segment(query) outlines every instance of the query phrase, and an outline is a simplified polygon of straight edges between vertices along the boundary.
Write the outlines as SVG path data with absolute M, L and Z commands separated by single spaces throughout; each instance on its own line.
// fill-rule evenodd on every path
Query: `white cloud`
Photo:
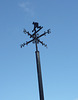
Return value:
M 29 2 L 21 2 L 23 3 L 19 3 L 19 7 L 21 7 L 24 11 L 32 16 L 34 16 L 34 12 L 32 4 Z

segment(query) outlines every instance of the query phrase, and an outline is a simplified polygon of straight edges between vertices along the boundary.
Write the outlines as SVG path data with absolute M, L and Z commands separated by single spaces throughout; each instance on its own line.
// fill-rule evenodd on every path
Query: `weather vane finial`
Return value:
M 37 28 L 41 29 L 41 25 L 40 27 L 38 22 L 34 22 L 32 23 L 34 26 L 34 30 L 33 28 L 32 32 L 37 30 L 36 29 L 36 28 L 39 29 Z
M 36 22 L 31 23 L 34 25 L 34 29 L 31 31 L 35 33 L 31 34 L 30 34 L 28 30 L 27 32 L 25 28 L 23 31 L 26 35 L 27 33 L 29 37 L 30 35 L 30 38 L 33 38 L 29 41 L 26 41 L 26 43 L 21 44 L 21 48 L 25 46 L 26 45 L 27 45 L 32 42 L 36 44 L 36 50 L 37 48 L 37 44 L 40 43 L 46 47 L 47 47 L 47 44 L 43 43 L 43 41 L 40 41 L 40 37 L 45 36 L 48 32 L 48 34 L 51 33 L 50 29 L 47 30 L 47 31 L 40 35 L 37 33 L 44 27 L 39 26 L 39 24 L 40 23 Z

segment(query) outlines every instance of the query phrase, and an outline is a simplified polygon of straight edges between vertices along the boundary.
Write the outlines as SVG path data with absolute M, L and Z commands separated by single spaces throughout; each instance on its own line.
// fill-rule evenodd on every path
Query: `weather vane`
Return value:
M 50 29 L 47 30 L 47 31 L 40 35 L 37 33 L 44 27 L 38 26 L 40 25 L 36 22 L 31 23 L 34 25 L 34 29 L 31 31 L 35 33 L 31 34 L 30 34 L 28 30 L 27 32 L 25 28 L 23 31 L 25 34 L 28 34 L 28 36 L 31 36 L 29 37 L 33 39 L 29 41 L 26 41 L 26 43 L 21 44 L 21 48 L 25 46 L 26 45 L 27 45 L 32 42 L 36 44 L 36 46 L 39 42 L 40 43 L 46 47 L 47 47 L 47 44 L 43 43 L 43 41 L 40 41 L 40 37 L 45 36 L 46 36 L 47 32 L 48 34 L 51 33 Z
M 34 29 L 32 30 L 33 34 L 30 34 L 28 30 L 27 32 L 25 28 L 23 31 L 26 35 L 27 33 L 29 37 L 30 35 L 30 38 L 33 38 L 29 41 L 26 41 L 26 43 L 21 44 L 21 48 L 25 46 L 26 45 L 27 45 L 32 42 L 35 43 L 36 47 L 36 52 L 35 50 L 36 56 L 37 72 L 38 78 L 39 92 L 40 100 L 44 100 L 43 86 L 42 82 L 42 78 L 41 69 L 40 58 L 38 49 L 37 44 L 40 43 L 44 46 L 47 47 L 47 44 L 43 43 L 43 41 L 40 41 L 40 37 L 45 36 L 46 36 L 47 32 L 48 34 L 51 33 L 50 29 L 47 30 L 47 31 L 40 35 L 37 33 L 44 27 L 39 26 L 39 24 L 40 23 L 36 22 L 31 23 L 34 25 Z

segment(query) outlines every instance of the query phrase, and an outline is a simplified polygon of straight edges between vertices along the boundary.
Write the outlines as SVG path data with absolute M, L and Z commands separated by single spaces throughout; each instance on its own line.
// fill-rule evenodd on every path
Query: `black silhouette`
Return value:
M 48 34 L 52 32 L 50 30 L 49 28 L 46 32 L 45 30 L 44 33 L 40 35 L 37 33 L 44 27 L 39 26 L 38 22 L 33 22 L 32 24 L 34 25 L 34 29 L 33 28 L 32 32 L 34 31 L 34 33 L 32 34 L 30 34 L 28 30 L 27 32 L 25 28 L 23 31 L 23 32 L 29 36 L 31 37 L 29 38 L 33 38 L 29 41 L 25 41 L 27 42 L 20 45 L 21 48 L 25 46 L 26 45 L 27 45 L 32 42 L 33 44 L 34 42 L 37 46 L 38 43 L 40 43 L 46 47 L 47 47 L 47 44 L 43 43 L 44 42 L 40 40 L 40 37 L 45 36 L 46 36 L 47 32 Z
M 32 23 L 34 26 L 34 30 L 33 28 L 32 32 L 37 30 L 36 29 L 36 28 L 39 29 L 37 28 L 41 29 L 41 25 L 40 27 L 38 22 L 34 22 Z

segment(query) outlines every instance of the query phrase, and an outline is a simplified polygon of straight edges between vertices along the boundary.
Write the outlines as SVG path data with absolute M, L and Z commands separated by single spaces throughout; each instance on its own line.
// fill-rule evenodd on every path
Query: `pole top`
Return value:
M 28 30 L 27 32 L 25 28 L 23 31 L 25 35 L 26 34 L 31 38 L 33 38 L 29 41 L 24 42 L 26 43 L 21 44 L 21 48 L 25 46 L 26 45 L 27 45 L 32 42 L 33 43 L 37 44 L 36 45 L 36 49 L 37 47 L 38 42 L 39 43 L 43 44 L 41 45 L 47 47 L 47 44 L 43 43 L 44 42 L 40 40 L 40 37 L 45 36 L 46 36 L 47 32 L 48 34 L 52 32 L 50 30 L 49 28 L 46 32 L 45 30 L 44 33 L 40 35 L 38 33 L 43 27 L 44 26 L 40 26 L 38 22 L 33 22 L 32 25 L 33 23 L 34 27 L 32 31 L 33 34 L 30 34 Z

